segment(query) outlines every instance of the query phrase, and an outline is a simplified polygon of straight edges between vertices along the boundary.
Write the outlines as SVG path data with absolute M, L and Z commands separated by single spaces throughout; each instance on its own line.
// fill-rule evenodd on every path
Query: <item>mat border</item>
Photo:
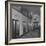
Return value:
M 9 45 L 20 44 L 26 44 L 37 43 L 44 43 L 45 41 L 45 2 L 37 2 L 25 1 L 5 1 L 5 45 Z M 17 43 L 8 43 L 8 2 L 18 2 L 29 3 L 33 3 L 40 4 L 44 4 L 44 41 L 40 41 L 34 42 L 29 42 Z M 7 32 L 7 33 L 6 34 L 6 32 Z

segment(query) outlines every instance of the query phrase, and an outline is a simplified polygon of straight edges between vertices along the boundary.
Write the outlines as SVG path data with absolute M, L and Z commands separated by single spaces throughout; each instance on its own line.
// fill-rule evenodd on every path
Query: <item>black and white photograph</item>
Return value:
M 41 42 L 39 41 L 44 42 L 44 3 L 35 3 L 29 2 L 31 3 L 27 2 L 8 2 L 8 4 L 6 6 L 7 11 L 6 9 L 6 16 L 7 14 L 6 18 L 6 22 L 7 26 L 5 26 L 9 29 L 6 31 L 6 41 L 8 44 L 11 43 L 26 43 L 30 42 L 28 43 L 35 42 Z M 8 6 L 8 7 L 7 8 L 7 6 Z M 7 17 L 8 17 L 8 18 L 7 19 Z
M 40 7 L 42 6 L 35 6 L 31 5 L 33 6 L 27 5 L 11 5 L 11 9 L 12 21 L 12 38 L 35 38 L 40 37 Z

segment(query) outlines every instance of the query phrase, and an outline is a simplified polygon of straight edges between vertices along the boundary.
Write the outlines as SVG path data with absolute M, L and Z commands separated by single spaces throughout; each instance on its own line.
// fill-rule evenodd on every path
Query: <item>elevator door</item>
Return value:
M 19 36 L 19 24 L 18 20 L 13 20 L 12 23 L 12 38 L 18 38 Z
M 25 21 L 23 24 L 23 34 L 27 33 L 28 32 L 27 23 Z
M 16 21 L 15 32 L 16 30 L 16 36 L 18 39 L 19 35 L 19 28 L 20 30 L 19 25 L 19 21 Z

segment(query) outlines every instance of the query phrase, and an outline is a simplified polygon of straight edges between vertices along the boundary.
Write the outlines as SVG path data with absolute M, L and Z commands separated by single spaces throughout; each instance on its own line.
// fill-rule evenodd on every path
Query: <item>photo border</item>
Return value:
M 36 43 L 44 43 L 45 41 L 45 6 L 45 2 L 35 2 L 23 1 L 5 1 L 5 44 L 8 45 L 19 44 L 25 44 Z M 40 4 L 44 4 L 44 38 L 43 36 L 44 40 L 44 41 L 40 41 L 34 42 L 29 42 L 17 43 L 8 43 L 8 2 L 19 2 L 23 3 L 21 2 L 26 3 L 33 3 Z

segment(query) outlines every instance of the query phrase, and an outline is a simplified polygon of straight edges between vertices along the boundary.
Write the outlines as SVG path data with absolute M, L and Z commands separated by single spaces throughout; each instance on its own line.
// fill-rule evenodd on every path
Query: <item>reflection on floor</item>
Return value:
M 33 38 L 40 37 L 40 35 L 37 29 L 36 31 L 32 31 L 28 32 L 21 36 L 21 38 Z
M 40 26 L 38 31 L 38 29 L 34 30 L 31 30 L 25 33 L 18 37 L 16 37 L 17 39 L 20 38 L 36 38 L 40 37 Z M 15 37 L 14 36 L 14 38 L 15 38 Z

